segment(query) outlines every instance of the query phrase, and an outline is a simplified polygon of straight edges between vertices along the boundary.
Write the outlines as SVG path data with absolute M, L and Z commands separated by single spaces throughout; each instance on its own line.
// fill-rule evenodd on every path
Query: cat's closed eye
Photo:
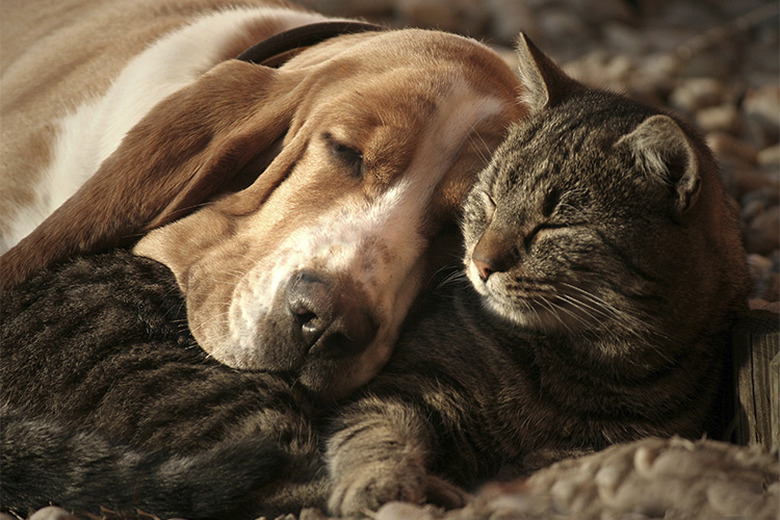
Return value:
M 560 190 L 556 188 L 552 188 L 548 193 L 545 199 L 542 209 L 542 215 L 547 218 L 551 216 L 557 208 L 560 203 L 561 199 L 561 194 Z
M 543 216 L 552 223 L 557 224 L 581 225 L 585 223 L 589 220 L 587 215 L 592 212 L 594 201 L 588 192 L 580 188 L 568 189 L 553 188 L 548 193 L 543 203 L 541 211 Z
M 486 221 L 492 221 L 495 211 L 496 205 L 495 201 L 490 194 L 485 191 L 480 190 L 479 193 L 480 200 L 481 199 Z

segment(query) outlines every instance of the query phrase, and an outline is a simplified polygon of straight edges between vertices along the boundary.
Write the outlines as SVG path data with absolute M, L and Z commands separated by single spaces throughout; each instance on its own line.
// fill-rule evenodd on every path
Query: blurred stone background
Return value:
M 619 91 L 638 99 L 672 110 L 697 125 L 719 158 L 723 179 L 731 195 L 740 203 L 744 237 L 754 281 L 751 307 L 762 308 L 775 301 L 770 307 L 780 311 L 780 205 L 780 49 L 779 0 L 297 0 L 302 4 L 329 15 L 359 17 L 395 27 L 411 26 L 436 28 L 472 36 L 496 48 L 511 65 L 515 61 L 512 49 L 517 34 L 522 30 L 572 76 L 590 85 Z

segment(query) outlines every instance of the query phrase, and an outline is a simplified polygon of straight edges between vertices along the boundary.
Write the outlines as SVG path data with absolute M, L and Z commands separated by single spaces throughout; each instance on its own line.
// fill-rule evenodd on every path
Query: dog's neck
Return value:
M 331 21 L 304 25 L 277 34 L 250 47 L 240 54 L 236 59 L 271 67 L 278 67 L 306 48 L 336 36 L 371 31 L 382 31 L 387 29 L 381 26 L 364 22 L 352 21 Z

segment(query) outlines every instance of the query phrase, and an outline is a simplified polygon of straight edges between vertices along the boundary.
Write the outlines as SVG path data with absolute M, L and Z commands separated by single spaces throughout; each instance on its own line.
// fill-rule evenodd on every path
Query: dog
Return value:
M 4 287 L 13 287 L 36 270 L 71 257 L 117 247 L 132 247 L 136 254 L 158 260 L 172 270 L 185 297 L 190 328 L 199 344 L 214 358 L 232 367 L 291 373 L 322 399 L 337 399 L 371 379 L 388 359 L 402 321 L 434 272 L 457 257 L 457 219 L 461 200 L 511 122 L 525 116 L 519 79 L 494 51 L 474 40 L 444 32 L 416 29 L 390 30 L 347 19 L 332 19 L 283 2 L 212 0 L 56 0 L 31 9 L 20 1 L 2 2 L 2 200 L 0 206 L 0 278 Z

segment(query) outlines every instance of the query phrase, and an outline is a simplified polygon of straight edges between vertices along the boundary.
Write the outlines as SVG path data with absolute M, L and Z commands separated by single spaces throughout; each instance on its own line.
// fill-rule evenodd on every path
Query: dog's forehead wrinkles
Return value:
M 448 93 L 428 123 L 424 137 L 416 148 L 413 161 L 409 169 L 411 174 L 409 177 L 419 183 L 418 188 L 420 196 L 430 197 L 433 190 L 439 186 L 440 182 L 453 167 L 459 156 L 458 151 L 466 145 L 475 127 L 483 120 L 501 113 L 506 103 L 497 98 L 476 95 L 466 78 L 461 77 L 451 83 Z M 470 173 L 475 175 L 476 171 Z

